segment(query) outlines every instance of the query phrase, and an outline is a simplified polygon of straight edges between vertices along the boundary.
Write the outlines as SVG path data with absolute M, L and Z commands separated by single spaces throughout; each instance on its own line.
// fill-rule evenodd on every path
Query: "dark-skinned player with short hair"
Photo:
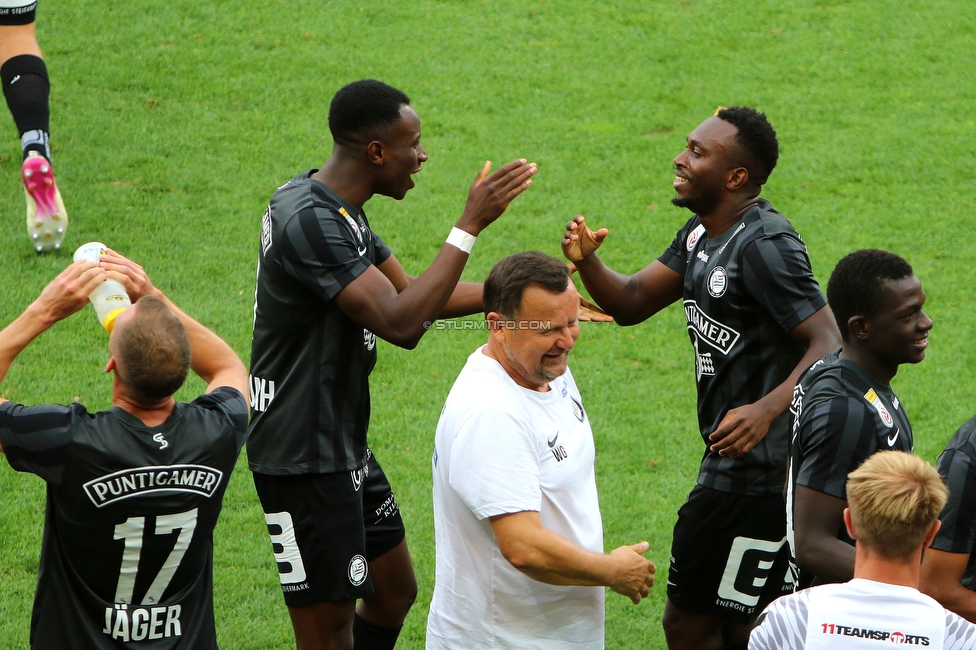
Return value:
M 764 115 L 749 107 L 722 108 L 690 133 L 684 150 L 675 158 L 674 204 L 694 212 L 662 256 L 631 276 L 619 273 L 607 267 L 595 252 L 608 235 L 607 229 L 591 230 L 581 215 L 568 222 L 562 241 L 564 255 L 576 265 L 585 286 L 596 303 L 623 325 L 634 325 L 682 299 L 696 361 L 695 370 L 698 392 L 698 428 L 706 445 L 697 484 L 679 511 L 674 533 L 663 623 L 670 650 L 707 650 L 745 648 L 754 619 L 768 601 L 793 589 L 788 577 L 783 498 L 790 419 L 788 411 L 793 386 L 802 371 L 841 342 L 834 320 L 812 272 L 806 247 L 790 223 L 758 195 L 778 160 L 778 138 Z
M 500 216 L 512 200 L 529 187 L 537 166 L 518 159 L 491 173 L 487 163 L 470 188 L 465 208 L 433 262 L 421 276 L 412 279 L 373 229 L 362 207 L 375 194 L 401 200 L 414 186 L 413 177 L 429 157 L 421 141 L 421 121 L 404 93 L 380 81 L 362 80 L 343 87 L 335 94 L 328 113 L 333 149 L 323 166 L 298 175 L 275 190 L 262 222 L 250 373 L 254 394 L 247 452 L 255 484 L 263 508 L 298 649 L 392 650 L 418 590 L 399 509 L 387 479 L 367 445 L 370 405 L 368 377 L 376 361 L 376 337 L 405 348 L 415 347 L 432 320 L 471 313 L 482 310 L 482 285 L 458 282 L 477 235 Z

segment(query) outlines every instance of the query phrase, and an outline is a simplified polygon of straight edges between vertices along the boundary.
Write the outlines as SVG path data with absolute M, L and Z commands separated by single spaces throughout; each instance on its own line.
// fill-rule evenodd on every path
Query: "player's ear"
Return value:
M 850 318 L 847 324 L 848 330 L 851 335 L 861 340 L 867 339 L 870 333 L 870 326 L 866 317 L 857 315 Z
M 378 165 L 383 165 L 384 147 L 383 143 L 377 140 L 372 140 L 367 146 L 366 151 L 367 157 L 370 163 Z
M 729 171 L 727 179 L 726 186 L 729 191 L 736 191 L 747 183 L 749 179 L 749 171 L 744 167 L 735 167 Z
M 115 357 L 111 355 L 105 367 L 105 372 L 108 373 L 114 371 L 116 368 L 116 362 Z
M 486 321 L 489 332 L 489 336 L 493 338 L 500 336 L 505 328 L 507 321 L 504 317 L 497 312 L 492 311 L 486 314 Z
M 843 513 L 843 517 L 845 525 L 849 536 L 853 539 L 857 539 L 854 529 L 851 515 L 850 508 L 845 508 Z

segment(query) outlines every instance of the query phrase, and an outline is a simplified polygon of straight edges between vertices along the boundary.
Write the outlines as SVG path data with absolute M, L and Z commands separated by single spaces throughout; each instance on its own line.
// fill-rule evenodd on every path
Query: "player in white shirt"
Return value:
M 846 583 L 824 585 L 807 589 L 774 601 L 761 616 L 759 625 L 750 636 L 749 650 L 759 650 L 877 648 L 879 642 L 920 646 L 933 650 L 959 650 L 976 648 L 976 626 L 944 608 L 937 601 L 918 591 L 920 566 L 923 550 L 932 543 L 941 523 L 937 518 L 946 501 L 948 492 L 935 469 L 917 457 L 902 451 L 881 451 L 872 456 L 848 477 L 847 488 L 848 506 L 843 513 L 848 534 L 856 540 L 854 579 Z
M 595 480 L 593 439 L 588 418 L 566 360 L 579 334 L 577 292 L 563 263 L 542 253 L 528 252 L 505 258 L 492 269 L 483 289 L 490 341 L 471 355 L 448 396 L 437 428 L 433 460 L 436 549 L 436 581 L 427 628 L 427 649 L 466 648 L 600 649 L 604 647 L 604 585 L 639 603 L 653 585 L 655 566 L 641 555 L 649 549 L 647 541 L 603 553 L 603 533 Z

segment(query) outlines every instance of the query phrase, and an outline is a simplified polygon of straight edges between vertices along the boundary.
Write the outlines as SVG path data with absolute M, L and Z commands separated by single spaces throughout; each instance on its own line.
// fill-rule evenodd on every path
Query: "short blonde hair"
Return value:
M 862 544 L 884 557 L 895 559 L 908 558 L 923 544 L 925 537 L 938 517 L 948 497 L 948 491 L 936 470 L 927 462 L 909 453 L 898 451 L 882 451 L 873 455 L 847 477 L 847 499 L 858 544 Z
M 163 302 L 154 296 L 144 296 L 132 307 L 134 314 L 120 327 L 116 327 L 110 340 L 110 351 L 116 358 L 116 375 L 132 397 L 143 402 L 156 402 L 171 396 L 184 384 L 191 362 L 191 348 L 187 333 L 178 318 L 172 314 Z

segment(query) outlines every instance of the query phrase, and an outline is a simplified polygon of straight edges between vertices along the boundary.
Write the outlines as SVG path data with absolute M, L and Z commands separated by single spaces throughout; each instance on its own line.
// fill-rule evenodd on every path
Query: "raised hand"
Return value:
M 501 215 L 512 201 L 532 184 L 531 178 L 537 171 L 537 163 L 530 163 L 523 159 L 519 159 L 505 165 L 493 173 L 489 173 L 491 168 L 491 162 L 487 161 L 470 188 L 463 214 L 457 223 L 457 227 L 472 235 L 476 236 Z
M 144 269 L 138 264 L 121 255 L 112 249 L 108 249 L 106 253 L 101 255 L 99 264 L 110 277 L 122 283 L 128 293 L 130 300 L 134 303 L 140 298 L 146 295 L 155 295 L 155 289 Z
M 597 250 L 609 233 L 608 229 L 602 228 L 594 232 L 585 225 L 585 218 L 581 215 L 577 215 L 567 224 L 561 244 L 564 256 L 572 262 L 578 262 Z

